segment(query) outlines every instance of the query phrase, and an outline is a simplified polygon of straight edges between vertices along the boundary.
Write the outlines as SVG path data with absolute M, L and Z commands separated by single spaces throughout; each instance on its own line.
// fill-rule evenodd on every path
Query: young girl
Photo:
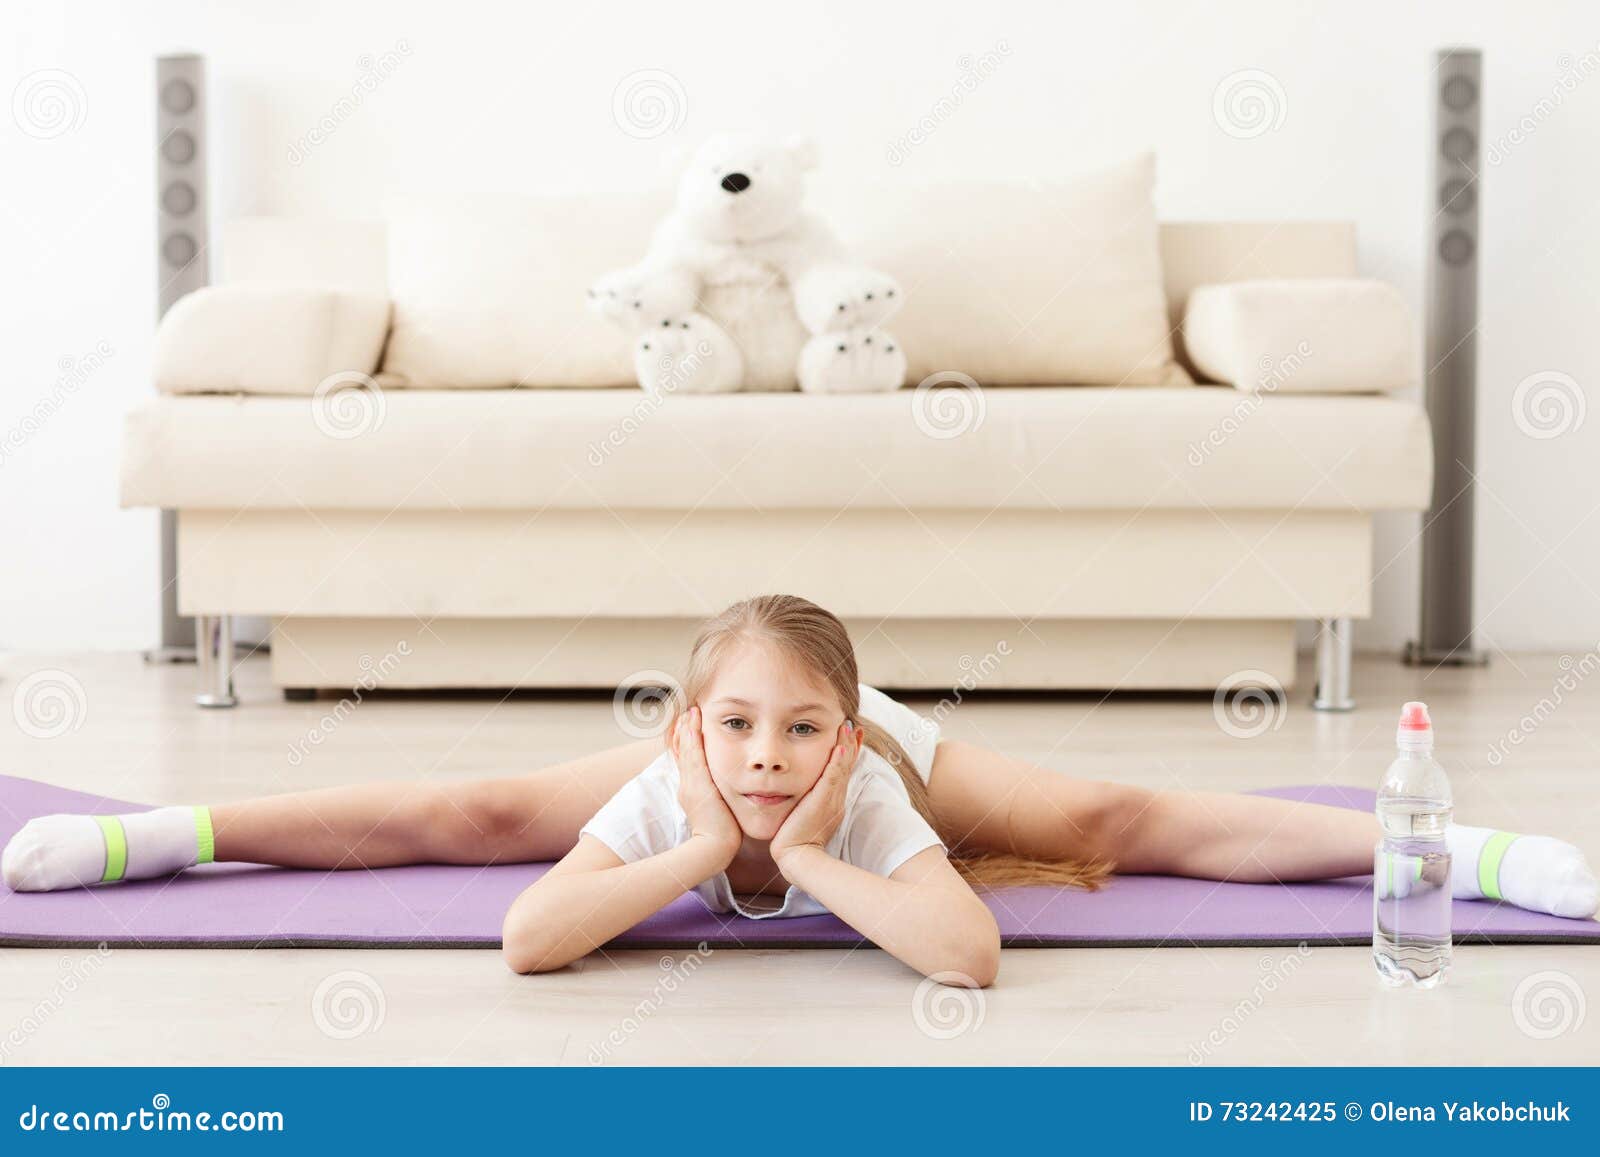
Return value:
M 936 724 L 859 682 L 852 645 L 840 620 L 805 599 L 778 595 L 740 601 L 704 625 L 674 703 L 666 747 L 650 739 L 524 775 L 444 786 L 371 784 L 281 795 L 212 807 L 171 807 L 122 816 L 53 815 L 31 820 L 9 843 L 0 862 L 6 884 L 18 891 L 48 890 L 158 875 L 216 859 L 329 869 L 419 863 L 481 864 L 561 859 L 513 903 L 502 928 L 505 959 L 518 973 L 556 969 L 587 954 L 691 890 L 711 909 L 761 919 L 830 911 L 911 967 L 944 983 L 981 987 L 993 981 L 999 962 L 998 926 L 973 889 L 1040 883 L 1096 888 L 1110 870 L 1256 882 L 1334 878 L 1371 872 L 1378 825 L 1371 813 L 1229 793 L 1159 791 L 1068 777 L 941 735 Z M 1561 916 L 1593 916 L 1600 890 L 1579 849 L 1554 839 L 1452 825 L 1447 832 L 1455 897 L 1490 897 Z

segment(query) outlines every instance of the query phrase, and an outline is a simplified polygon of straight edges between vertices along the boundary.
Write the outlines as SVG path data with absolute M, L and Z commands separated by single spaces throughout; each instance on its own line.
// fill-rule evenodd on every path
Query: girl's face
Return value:
M 729 652 L 700 701 L 705 752 L 711 777 L 747 837 L 769 842 L 797 803 L 820 779 L 845 714 L 834 693 L 813 675 L 763 645 L 746 643 Z

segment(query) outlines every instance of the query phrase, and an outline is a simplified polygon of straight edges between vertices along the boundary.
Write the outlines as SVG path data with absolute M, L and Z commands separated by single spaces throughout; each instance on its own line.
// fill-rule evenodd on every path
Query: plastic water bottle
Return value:
M 1433 731 L 1425 703 L 1409 702 L 1403 708 L 1397 732 L 1398 756 L 1389 767 L 1378 791 L 1376 807 L 1383 834 L 1375 849 L 1373 958 L 1380 977 L 1389 984 L 1432 988 L 1443 979 L 1451 963 L 1451 859 L 1445 838 L 1454 805 L 1446 772 L 1433 758 Z

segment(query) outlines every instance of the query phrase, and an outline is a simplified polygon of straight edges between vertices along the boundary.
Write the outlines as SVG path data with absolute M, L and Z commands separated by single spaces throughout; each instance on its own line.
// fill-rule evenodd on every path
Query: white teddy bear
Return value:
M 850 263 L 840 242 L 824 222 L 802 209 L 803 172 L 815 165 L 815 148 L 800 139 L 781 144 L 757 137 L 721 135 L 701 145 L 680 180 L 675 208 L 657 228 L 643 263 L 600 279 L 589 291 L 590 306 L 635 334 L 635 369 L 641 387 L 650 393 L 757 391 L 862 392 L 894 390 L 904 383 L 907 359 L 893 336 L 877 327 L 900 307 L 904 296 L 893 278 Z

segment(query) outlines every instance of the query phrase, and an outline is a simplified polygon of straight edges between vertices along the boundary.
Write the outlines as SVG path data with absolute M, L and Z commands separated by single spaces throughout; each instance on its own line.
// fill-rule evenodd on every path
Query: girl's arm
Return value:
M 743 832 L 713 782 L 704 755 L 700 709 L 696 704 L 677 719 L 670 740 L 679 772 L 678 800 L 693 833 L 685 843 L 628 864 L 601 841 L 585 834 L 560 862 L 519 896 L 508 912 L 503 925 L 503 952 L 509 966 L 516 972 L 548 971 L 562 967 L 604 944 L 727 867 L 741 848 Z
M 864 736 L 847 720 L 842 726 L 822 776 L 793 809 L 773 839 L 769 849 L 781 873 L 878 946 L 929 977 L 959 987 L 986 987 L 994 981 L 999 965 L 999 932 L 994 917 L 938 847 L 927 847 L 903 863 L 887 878 L 838 859 L 827 851 L 827 845 L 843 820 L 849 784 L 860 757 Z
M 940 982 L 965 987 L 988 987 L 998 974 L 1001 938 L 993 915 L 956 871 L 941 848 L 931 846 L 913 856 L 886 878 L 839 860 L 814 843 L 804 843 L 786 852 L 778 864 L 786 879 L 806 891 L 861 934 L 909 966 Z
M 625 864 L 610 848 L 592 836 L 584 834 L 572 851 L 514 901 L 503 922 L 503 953 L 508 965 L 518 973 L 541 972 L 561 968 L 598 948 L 726 867 L 733 857 L 726 845 L 697 834 L 681 845 L 645 859 Z

